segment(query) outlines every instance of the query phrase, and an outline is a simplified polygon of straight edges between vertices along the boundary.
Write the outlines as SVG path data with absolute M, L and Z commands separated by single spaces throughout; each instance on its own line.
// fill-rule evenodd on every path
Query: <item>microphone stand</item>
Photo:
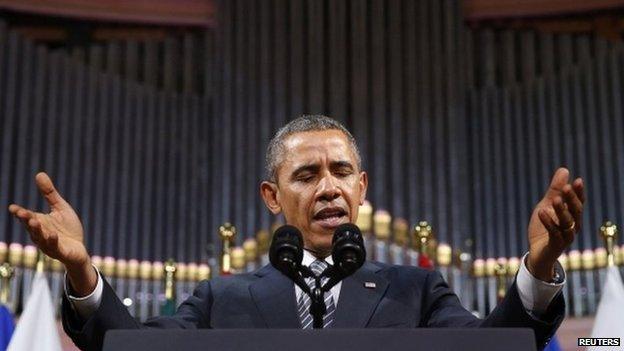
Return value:
M 309 267 L 301 266 L 300 269 L 299 279 L 293 279 L 298 286 L 310 297 L 311 301 L 310 310 L 313 320 L 313 328 L 318 329 L 323 328 L 323 317 L 326 312 L 326 308 L 324 296 L 325 292 L 329 292 L 331 288 L 341 281 L 344 278 L 340 271 L 332 266 L 327 267 L 322 273 L 316 276 Z M 315 287 L 311 290 L 303 278 L 313 277 L 315 281 Z M 328 277 L 329 279 L 325 284 L 321 286 L 321 282 L 323 277 Z
M 326 312 L 324 294 L 346 277 L 353 273 L 362 266 L 366 253 L 359 229 L 352 224 L 343 224 L 337 230 L 332 241 L 333 251 L 332 255 L 337 265 L 330 265 L 317 276 L 309 267 L 301 265 L 303 254 L 303 240 L 300 232 L 297 228 L 286 225 L 275 231 L 269 254 L 270 261 L 273 266 L 289 278 L 305 293 L 310 297 L 311 304 L 309 312 L 313 319 L 313 328 L 323 328 L 323 317 Z M 314 278 L 314 287 L 310 287 L 306 282 L 305 278 Z M 322 285 L 323 278 L 329 278 L 326 283 Z
M 311 302 L 310 309 L 310 313 L 313 319 L 313 328 L 323 328 L 323 316 L 326 312 L 326 308 L 323 297 L 325 291 L 330 290 L 321 288 L 321 280 L 328 268 L 317 277 L 309 267 L 300 265 L 289 265 L 288 269 L 280 270 L 288 277 L 306 294 L 310 297 Z M 315 279 L 315 286 L 312 290 L 306 282 L 305 279 L 310 277 Z
M 313 319 L 313 328 L 318 329 L 323 327 L 323 316 L 326 312 L 326 308 L 323 297 L 325 292 L 321 287 L 321 279 L 325 271 L 317 277 L 310 268 L 305 266 L 299 266 L 300 274 L 296 274 L 299 279 L 293 279 L 298 286 L 310 297 L 311 302 L 310 309 L 310 313 Z M 308 277 L 314 278 L 315 284 L 314 288 L 310 289 L 304 278 L 310 278 Z

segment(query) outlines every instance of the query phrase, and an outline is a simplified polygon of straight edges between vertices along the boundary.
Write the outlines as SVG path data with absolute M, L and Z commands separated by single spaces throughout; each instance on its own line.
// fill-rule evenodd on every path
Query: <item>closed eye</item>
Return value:
M 300 167 L 293 171 L 290 178 L 294 181 L 307 183 L 314 179 L 315 175 L 319 172 L 321 166 L 314 164 L 310 164 L 308 165 L 304 165 Z
M 355 170 L 353 166 L 350 162 L 346 161 L 333 161 L 330 166 L 333 174 L 334 174 L 340 177 L 346 177 L 353 174 Z
M 297 179 L 296 180 L 300 182 L 307 183 L 311 182 L 314 178 L 314 176 L 312 175 L 306 175 L 308 176 L 303 176 L 297 177 Z
M 342 170 L 335 172 L 335 174 L 340 177 L 346 177 L 354 173 L 350 170 Z

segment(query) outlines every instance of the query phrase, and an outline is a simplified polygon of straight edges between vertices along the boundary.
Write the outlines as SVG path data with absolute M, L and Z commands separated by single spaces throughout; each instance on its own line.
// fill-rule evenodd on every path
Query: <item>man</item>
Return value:
M 564 303 L 560 290 L 564 280 L 564 272 L 556 262 L 559 255 L 569 246 L 580 226 L 584 199 L 582 179 L 578 179 L 569 185 L 567 169 L 557 170 L 545 195 L 533 211 L 528 228 L 530 251 L 525 257 L 517 277 L 506 297 L 486 319 L 480 320 L 464 309 L 439 274 L 413 267 L 392 266 L 368 261 L 354 274 L 337 285 L 325 296 L 326 310 L 323 326 L 336 328 L 445 327 L 529 327 L 534 329 L 539 347 L 545 346 L 563 319 Z M 63 300 L 63 326 L 81 349 L 100 349 L 105 331 L 110 329 L 150 327 L 167 328 L 309 328 L 311 317 L 308 312 L 309 300 L 289 279 L 269 265 L 253 273 L 217 278 L 199 283 L 192 296 L 181 305 L 174 316 L 155 318 L 142 325 L 132 318 L 106 281 L 92 265 L 83 241 L 83 229 L 77 214 L 59 194 L 46 174 L 39 173 L 35 181 L 51 208 L 50 214 L 37 213 L 13 204 L 8 209 L 24 223 L 36 245 L 48 255 L 61 261 L 67 269 L 67 292 Z M 361 170 L 360 156 L 354 138 L 340 123 L 323 116 L 303 116 L 291 122 L 277 132 L 267 150 L 267 180 L 261 183 L 260 191 L 266 205 L 273 214 L 283 213 L 287 223 L 300 229 L 304 236 L 305 253 L 303 263 L 317 270 L 331 263 L 331 240 L 335 228 L 342 223 L 355 222 L 360 204 L 364 201 L 368 183 L 367 174 Z

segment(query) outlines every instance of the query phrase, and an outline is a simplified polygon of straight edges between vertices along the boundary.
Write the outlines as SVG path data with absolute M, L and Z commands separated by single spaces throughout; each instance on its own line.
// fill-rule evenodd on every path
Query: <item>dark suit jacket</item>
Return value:
M 439 273 L 406 266 L 394 266 L 372 262 L 368 262 L 354 274 L 343 281 L 332 328 L 405 328 L 428 327 L 526 327 L 534 329 L 539 349 L 544 347 L 559 326 L 564 316 L 564 299 L 560 293 L 540 320 L 533 318 L 523 307 L 514 282 L 505 298 L 486 319 L 478 319 L 462 307 L 457 297 L 443 280 Z M 100 307 L 88 320 L 82 321 L 64 295 L 62 312 L 64 329 L 80 349 L 89 350 L 101 349 L 105 332 L 110 329 L 165 328 L 301 328 L 297 315 L 294 284 L 288 278 L 269 265 L 251 273 L 222 277 L 199 283 L 192 296 L 182 303 L 174 316 L 153 318 L 143 324 L 136 321 L 117 297 L 111 287 L 104 280 L 104 289 Z M 373 289 L 364 287 L 364 282 L 374 282 L 377 286 Z

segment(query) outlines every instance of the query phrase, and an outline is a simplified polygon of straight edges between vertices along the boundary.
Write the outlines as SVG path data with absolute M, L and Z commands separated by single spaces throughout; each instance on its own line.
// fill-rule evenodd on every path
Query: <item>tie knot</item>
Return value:
M 319 275 L 327 268 L 328 264 L 326 261 L 322 260 L 316 260 L 310 264 L 310 268 L 314 273 L 314 274 L 318 276 Z

